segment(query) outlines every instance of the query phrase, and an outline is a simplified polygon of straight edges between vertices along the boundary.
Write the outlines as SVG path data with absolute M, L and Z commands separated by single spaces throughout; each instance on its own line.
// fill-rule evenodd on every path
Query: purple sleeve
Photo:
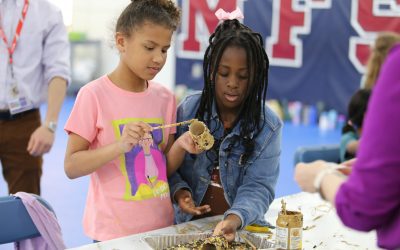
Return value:
M 392 49 L 381 69 L 380 75 L 375 86 L 370 100 L 365 118 L 362 136 L 356 162 L 347 182 L 342 185 L 337 193 L 335 201 L 338 215 L 346 226 L 359 230 L 367 231 L 378 228 L 390 222 L 397 210 L 400 204 L 400 90 L 400 44 Z

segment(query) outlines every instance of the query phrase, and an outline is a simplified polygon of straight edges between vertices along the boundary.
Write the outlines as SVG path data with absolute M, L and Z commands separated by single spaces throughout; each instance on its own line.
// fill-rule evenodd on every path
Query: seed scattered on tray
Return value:
M 240 250 L 251 249 L 251 246 L 245 243 L 239 242 L 234 242 L 228 243 L 226 239 L 222 236 L 211 236 L 211 237 L 201 240 L 195 240 L 195 241 L 183 244 L 179 244 L 171 247 L 166 248 L 165 250 L 195 250 L 193 249 L 200 250 L 209 250 L 213 249 L 220 250 Z

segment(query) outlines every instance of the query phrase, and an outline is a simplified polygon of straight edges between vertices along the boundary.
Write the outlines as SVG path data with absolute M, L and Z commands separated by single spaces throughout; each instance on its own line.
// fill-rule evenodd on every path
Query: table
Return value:
M 320 198 L 318 194 L 313 194 L 302 192 L 295 194 L 275 199 L 271 205 L 265 217 L 271 224 L 275 225 L 278 213 L 281 209 L 281 200 L 283 199 L 287 204 L 287 210 L 300 210 L 303 214 L 303 249 L 345 250 L 360 249 L 368 250 L 381 249 L 376 246 L 376 234 L 374 231 L 369 233 L 359 232 L 345 227 L 337 216 L 334 208 L 328 203 Z M 79 250 L 104 250 L 147 249 L 151 249 L 142 239 L 144 236 L 166 234 L 193 233 L 206 232 L 212 230 L 217 223 L 222 219 L 221 215 L 202 219 L 168 227 L 144 233 L 129 236 L 103 242 L 90 244 L 72 249 Z M 272 235 L 271 240 L 273 241 L 276 236 Z M 271 230 L 274 235 L 275 230 Z

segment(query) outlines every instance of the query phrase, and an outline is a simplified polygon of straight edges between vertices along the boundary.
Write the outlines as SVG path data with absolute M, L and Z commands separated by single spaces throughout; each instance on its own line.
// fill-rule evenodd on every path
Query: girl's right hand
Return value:
M 124 126 L 123 131 L 121 137 L 118 142 L 118 145 L 122 152 L 123 153 L 129 152 L 144 136 L 146 133 L 150 133 L 151 130 L 152 132 L 152 128 L 149 124 L 142 122 L 131 122 L 133 123 L 129 123 Z

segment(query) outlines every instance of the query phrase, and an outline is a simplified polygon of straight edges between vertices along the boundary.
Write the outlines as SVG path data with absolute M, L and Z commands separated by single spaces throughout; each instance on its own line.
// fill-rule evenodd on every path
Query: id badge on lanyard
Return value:
M 11 83 L 9 87 L 9 95 L 10 97 L 7 102 L 8 102 L 8 107 L 11 114 L 15 114 L 23 112 L 29 110 L 33 108 L 32 104 L 26 96 L 22 94 L 18 88 L 18 85 L 14 78 L 13 78 Z
M 21 17 L 19 20 L 14 37 L 10 46 L 4 31 L 0 25 L 0 36 L 6 45 L 9 55 L 9 66 L 11 73 L 11 81 L 8 85 L 9 98 L 8 103 L 9 109 L 11 114 L 19 113 L 27 110 L 32 109 L 33 106 L 28 99 L 20 90 L 14 73 L 13 56 L 17 43 L 19 37 L 22 29 L 27 12 L 29 4 L 29 0 L 25 0 L 25 2 L 22 11 Z

